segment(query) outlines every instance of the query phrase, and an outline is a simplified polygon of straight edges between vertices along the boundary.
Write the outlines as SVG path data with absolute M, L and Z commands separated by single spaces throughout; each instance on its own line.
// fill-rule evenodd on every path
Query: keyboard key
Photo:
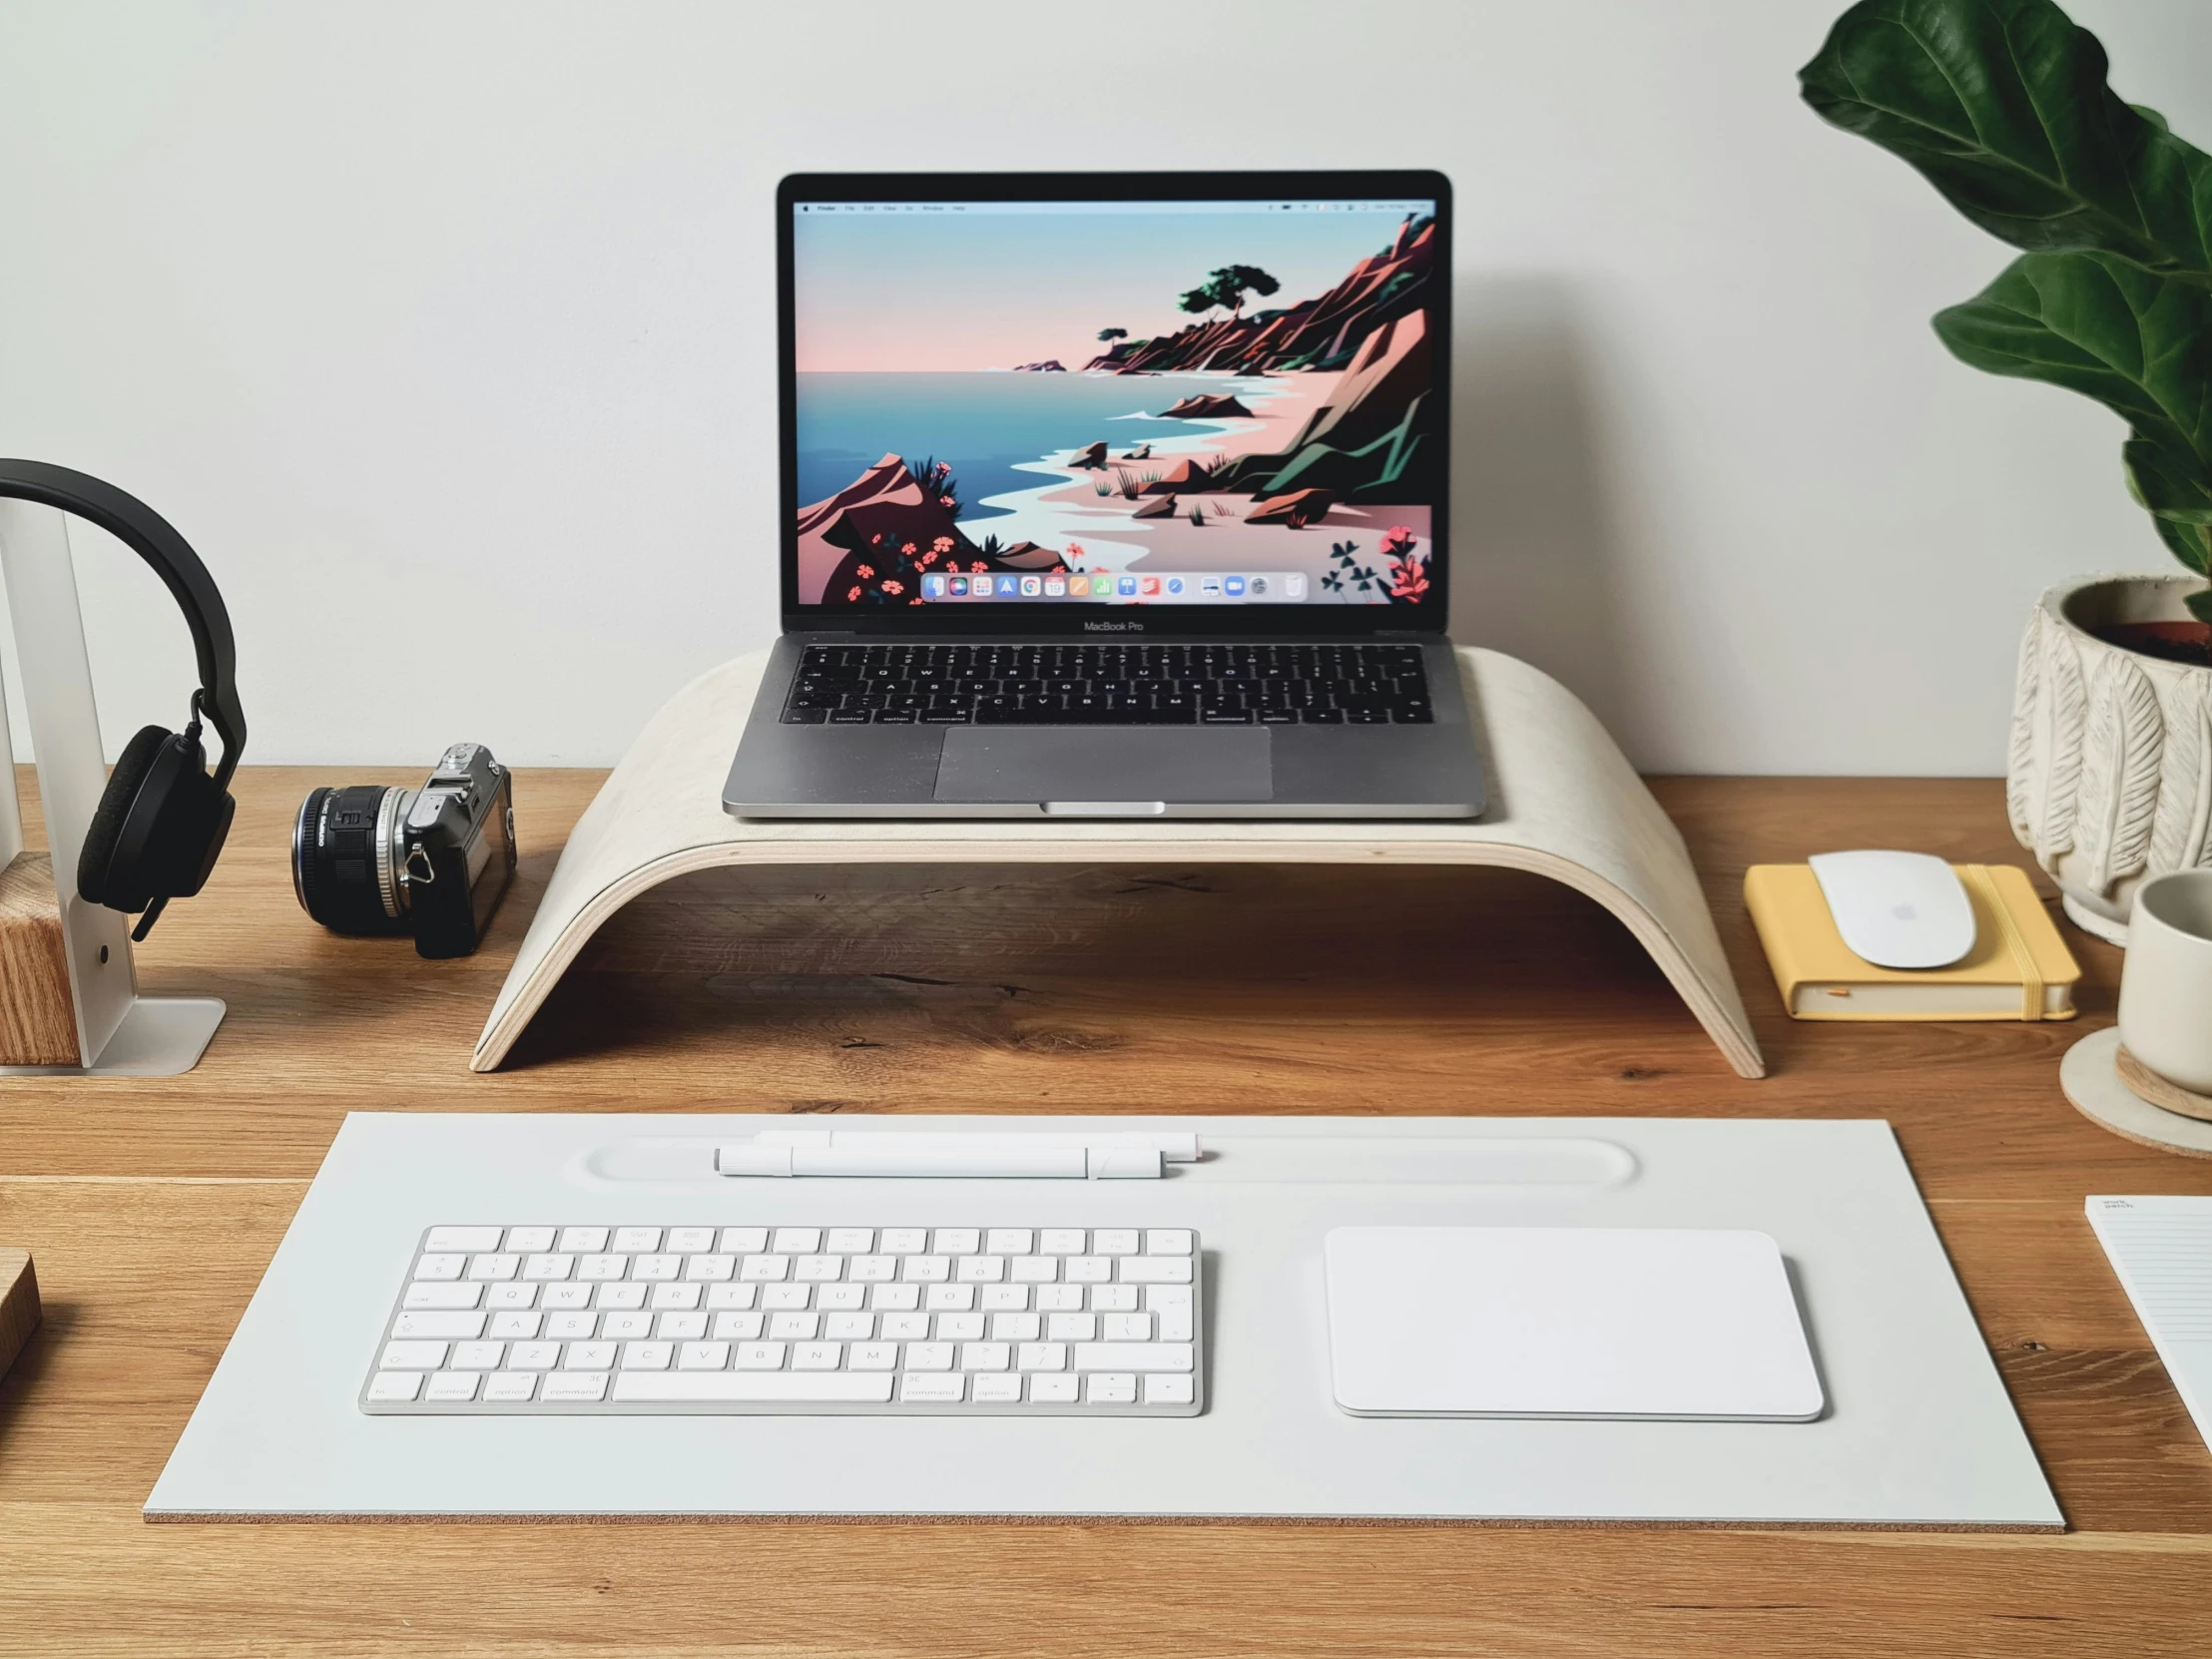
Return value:
M 810 1342 L 795 1345 L 791 1358 L 792 1368 L 796 1371 L 834 1371 L 839 1367 L 843 1345 L 833 1342 Z
M 952 1256 L 973 1254 L 980 1249 L 981 1240 L 979 1231 L 974 1229 L 936 1229 L 931 1248 L 937 1254 Z
M 765 1316 L 758 1312 L 724 1312 L 715 1315 L 712 1330 L 713 1339 L 720 1341 L 750 1342 L 759 1340 L 763 1333 Z
M 629 1342 L 622 1347 L 621 1364 L 624 1370 L 642 1370 L 665 1371 L 670 1367 L 675 1345 L 663 1342 Z
M 542 1382 L 539 1397 L 544 1402 L 595 1402 L 605 1398 L 609 1378 L 605 1371 L 585 1373 L 568 1372 L 547 1374 Z
M 759 1228 L 724 1228 L 718 1241 L 720 1253 L 740 1255 L 765 1251 L 767 1242 L 767 1230 Z
M 1142 1313 L 1117 1313 L 1104 1316 L 1101 1322 L 1101 1337 L 1104 1343 L 1137 1342 L 1149 1342 L 1152 1336 L 1152 1320 L 1150 1315 Z
M 543 1335 L 549 1340 L 565 1341 L 591 1338 L 597 1335 L 599 1315 L 591 1312 L 555 1313 L 546 1317 Z
M 1124 1314 L 1138 1311 L 1139 1287 L 1125 1284 L 1120 1285 L 1100 1284 L 1089 1288 L 1089 1311 L 1096 1313 Z
M 425 1371 L 444 1365 L 448 1345 L 441 1342 L 395 1342 L 385 1344 L 379 1363 L 381 1369 L 395 1371 L 405 1370 Z
M 904 1346 L 903 1363 L 908 1372 L 937 1372 L 951 1369 L 955 1348 L 951 1343 L 932 1342 L 909 1342 Z
M 599 1335 L 608 1340 L 624 1341 L 649 1338 L 652 1334 L 654 1316 L 644 1313 L 614 1313 L 601 1316 Z M 667 1318 L 682 1318 L 687 1316 L 663 1316 Z
M 654 1283 L 676 1280 L 682 1272 L 682 1258 L 671 1254 L 655 1253 L 636 1256 L 632 1262 L 630 1278 L 635 1282 Z
M 487 1327 L 487 1337 L 503 1341 L 536 1339 L 540 1333 L 543 1316 L 536 1313 L 501 1313 L 490 1316 Z
M 755 1372 L 679 1373 L 622 1373 L 616 1380 L 613 1397 L 619 1401 L 887 1403 L 892 1397 L 892 1377 L 889 1373 L 826 1372 Z
M 1111 1229 L 1099 1229 L 1093 1233 L 1093 1254 L 1102 1256 L 1115 1257 L 1135 1254 L 1139 1247 L 1140 1234 L 1135 1230 Z
M 680 1227 L 669 1230 L 665 1244 L 666 1251 L 679 1254 L 692 1254 L 713 1252 L 717 1232 L 713 1228 Z
M 537 1285 L 509 1283 L 489 1286 L 484 1289 L 482 1304 L 486 1309 L 514 1310 L 531 1308 L 535 1303 L 539 1292 Z M 426 1306 L 439 1306 L 433 1302 Z
M 507 1362 L 509 1369 L 517 1371 L 542 1372 L 552 1370 L 559 1362 L 562 1345 L 551 1342 L 520 1342 L 510 1346 Z
M 653 1336 L 660 1340 L 693 1341 L 706 1339 L 709 1316 L 702 1312 L 670 1312 L 656 1316 Z
M 578 1258 L 575 1276 L 577 1280 L 587 1282 L 610 1282 L 623 1280 L 629 1271 L 630 1258 L 624 1255 L 594 1254 Z
M 633 1311 L 644 1308 L 650 1287 L 637 1284 L 616 1283 L 599 1285 L 593 1295 L 591 1305 L 600 1310 Z
M 421 1388 L 423 1374 L 419 1372 L 379 1372 L 370 1382 L 367 1393 L 369 1400 L 377 1402 L 405 1402 L 414 1400 Z
M 1027 1229 L 992 1229 L 987 1232 L 984 1247 L 989 1255 L 1013 1257 L 1028 1255 L 1032 1248 L 1032 1231 Z
M 939 1342 L 965 1342 L 980 1341 L 985 1337 L 986 1317 L 978 1313 L 947 1313 L 936 1316 L 933 1336 Z
M 932 1284 L 923 1288 L 923 1306 L 931 1312 L 966 1312 L 973 1308 L 977 1288 L 972 1285 L 945 1284 Z
M 1077 1402 L 1080 1380 L 1072 1374 L 1059 1375 L 1037 1374 L 1029 1377 L 1027 1381 L 1030 1402 L 1040 1404 L 1067 1404 Z
M 878 1247 L 883 1254 L 895 1256 L 917 1254 L 926 1250 L 927 1233 L 926 1229 L 887 1228 L 880 1231 Z
M 481 1395 L 486 1402 L 516 1403 L 529 1400 L 533 1397 L 538 1380 L 533 1373 L 501 1372 L 485 1377 Z
M 613 1251 L 630 1254 L 651 1253 L 660 1251 L 663 1230 L 657 1227 L 623 1227 L 615 1230 L 612 1245 Z
M 819 1252 L 821 1247 L 820 1230 L 801 1228 L 779 1228 L 774 1235 L 771 1248 L 777 1253 L 787 1255 L 807 1255 Z
M 429 1312 L 407 1311 L 398 1315 L 392 1323 L 391 1336 L 400 1339 L 474 1340 L 482 1336 L 486 1315 L 479 1312 Z
M 1155 1230 L 1145 1232 L 1144 1253 L 1149 1256 L 1190 1256 L 1193 1249 L 1193 1233 L 1184 1229 Z
M 461 1278 L 467 1259 L 464 1255 L 446 1254 L 431 1255 L 425 1254 L 416 1259 L 413 1277 L 418 1281 L 452 1281 Z
M 1041 1232 L 1038 1248 L 1041 1253 L 1048 1256 L 1079 1256 L 1085 1254 L 1087 1234 L 1082 1229 L 1046 1229 Z
M 755 1342 L 738 1345 L 734 1352 L 736 1368 L 745 1371 L 777 1371 L 782 1369 L 786 1355 L 786 1345 L 779 1342 Z
M 1011 1352 L 1008 1344 L 995 1342 L 970 1342 L 962 1345 L 959 1351 L 959 1368 L 965 1372 L 1002 1372 L 1008 1370 L 1011 1360 Z
M 972 1377 L 969 1382 L 971 1400 L 976 1403 L 1013 1403 L 1021 1400 L 1023 1389 L 1023 1379 L 1017 1374 L 980 1374 Z
M 1193 1402 L 1195 1382 L 1193 1376 L 1173 1374 L 1150 1374 L 1144 1377 L 1144 1396 L 1146 1404 L 1187 1405 Z
M 680 1369 L 690 1371 L 720 1371 L 727 1368 L 731 1351 L 730 1343 L 715 1341 L 687 1342 L 680 1347 L 678 1363 Z
M 533 1282 L 565 1281 L 569 1279 L 573 1270 L 575 1258 L 565 1254 L 535 1254 L 526 1258 L 523 1265 L 523 1278 Z
M 888 1372 L 896 1369 L 897 1345 L 893 1343 L 858 1343 L 849 1349 L 848 1364 L 850 1370 L 864 1372 Z
M 654 1311 L 679 1310 L 694 1310 L 700 1308 L 705 1288 L 698 1283 L 661 1283 L 652 1286 L 648 1304 Z
M 1102 1373 L 1086 1377 L 1085 1399 L 1088 1404 L 1126 1404 L 1135 1402 L 1137 1379 L 1134 1375 L 1123 1373 Z
M 1148 1284 L 1189 1284 L 1192 1280 L 1193 1266 L 1191 1257 L 1123 1258 L 1118 1262 L 1117 1277 L 1123 1283 Z
M 829 1230 L 825 1249 L 830 1253 L 844 1256 L 867 1255 L 874 1249 L 874 1233 L 872 1229 L 860 1228 L 833 1228 Z
M 423 1282 L 418 1281 L 407 1288 L 402 1305 L 407 1310 L 468 1310 L 478 1307 L 485 1288 L 482 1284 Z
M 465 1342 L 454 1345 L 449 1364 L 456 1371 L 482 1372 L 499 1369 L 506 1345 L 498 1341 L 483 1342 Z
M 569 1227 L 561 1230 L 557 1240 L 557 1249 L 563 1253 L 582 1254 L 602 1253 L 606 1251 L 609 1230 L 603 1227 Z
M 711 1310 L 744 1310 L 754 1308 L 761 1287 L 753 1284 L 734 1283 L 709 1286 L 705 1299 L 705 1306 Z
M 910 1372 L 901 1375 L 899 1381 L 899 1396 L 902 1401 L 922 1403 L 954 1403 L 964 1399 L 966 1378 L 958 1373 L 929 1374 Z
M 579 1283 L 556 1283 L 543 1286 L 539 1298 L 539 1308 L 549 1311 L 573 1311 L 592 1306 L 594 1287 Z
M 1075 1344 L 1072 1351 L 1073 1369 L 1079 1372 L 1190 1372 L 1193 1368 L 1193 1347 L 1187 1343 L 1166 1343 L 1148 1344 L 1102 1342 Z
M 814 1287 L 797 1284 L 769 1284 L 760 1287 L 760 1307 L 770 1311 L 798 1311 L 810 1307 Z
M 497 1227 L 475 1227 L 449 1226 L 428 1229 L 423 1249 L 430 1252 L 461 1253 L 496 1252 L 500 1246 L 503 1231 Z
M 503 1245 L 507 1251 L 522 1254 L 550 1252 L 553 1248 L 557 1229 L 541 1226 L 509 1228 Z
M 618 1345 L 610 1342 L 591 1341 L 568 1343 L 563 1361 L 563 1369 L 571 1372 L 586 1371 L 604 1371 L 612 1368 L 617 1358 Z

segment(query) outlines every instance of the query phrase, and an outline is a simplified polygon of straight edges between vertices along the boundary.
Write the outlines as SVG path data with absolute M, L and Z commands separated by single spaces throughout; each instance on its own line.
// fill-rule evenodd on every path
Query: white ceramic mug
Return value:
M 2119 1003 L 2119 1025 L 2124 1045 L 2142 1064 L 2168 1081 L 2197 1094 L 2212 1096 L 2212 866 L 2167 873 L 2143 884 L 2135 893 Z

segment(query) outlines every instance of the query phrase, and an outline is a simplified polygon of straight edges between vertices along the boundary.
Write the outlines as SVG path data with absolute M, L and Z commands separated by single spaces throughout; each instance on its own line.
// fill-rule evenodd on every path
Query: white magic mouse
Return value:
M 1877 966 L 1905 970 L 1940 968 L 1956 962 L 1974 948 L 1976 927 L 1970 902 L 1955 872 L 1944 859 L 1931 854 L 1890 850 L 1852 850 L 1813 855 L 1809 860 L 1845 943 L 1856 954 Z

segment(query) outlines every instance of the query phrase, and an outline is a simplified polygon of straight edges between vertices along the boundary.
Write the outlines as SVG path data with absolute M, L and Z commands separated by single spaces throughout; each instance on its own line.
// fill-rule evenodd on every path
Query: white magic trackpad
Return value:
M 1587 1417 L 1806 1421 L 1822 1413 L 1824 1396 L 1779 1246 L 1759 1232 L 1548 1228 L 1355 1227 L 1332 1230 L 1324 1243 L 1334 1399 L 1355 1415 Z

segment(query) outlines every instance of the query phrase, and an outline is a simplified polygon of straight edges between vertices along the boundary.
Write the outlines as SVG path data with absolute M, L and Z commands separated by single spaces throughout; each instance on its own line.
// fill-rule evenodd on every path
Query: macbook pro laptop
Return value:
M 1436 172 L 1273 174 L 791 176 L 778 190 L 783 629 L 725 787 L 727 811 L 756 818 L 1464 818 L 1481 812 L 1484 781 L 1446 637 L 1450 185 Z

